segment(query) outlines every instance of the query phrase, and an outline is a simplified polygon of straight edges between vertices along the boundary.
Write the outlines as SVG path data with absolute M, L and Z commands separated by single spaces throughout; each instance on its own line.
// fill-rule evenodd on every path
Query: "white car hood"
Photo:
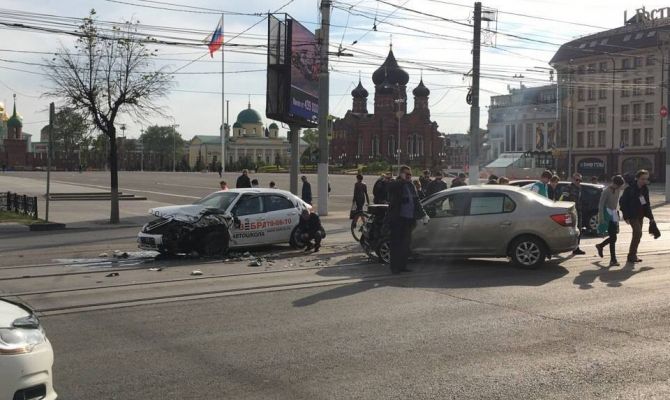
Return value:
M 208 207 L 196 204 L 191 205 L 183 205 L 159 207 L 149 210 L 149 213 L 157 217 L 186 222 L 193 222 L 198 220 L 203 212 L 208 211 Z
M 24 309 L 16 305 L 0 299 L 0 328 L 6 328 L 11 327 L 15 320 L 20 318 L 24 318 L 32 315 Z

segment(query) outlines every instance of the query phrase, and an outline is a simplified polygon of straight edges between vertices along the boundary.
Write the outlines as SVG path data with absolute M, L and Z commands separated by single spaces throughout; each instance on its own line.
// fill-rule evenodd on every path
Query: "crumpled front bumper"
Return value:
M 163 251 L 165 249 L 162 234 L 150 234 L 142 232 L 139 232 L 137 237 L 138 247 L 143 250 Z

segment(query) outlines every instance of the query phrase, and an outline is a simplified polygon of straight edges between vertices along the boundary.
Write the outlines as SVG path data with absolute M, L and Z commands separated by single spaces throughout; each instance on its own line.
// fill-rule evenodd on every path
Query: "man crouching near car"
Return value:
M 321 241 L 324 237 L 324 230 L 322 226 L 318 215 L 306 209 L 302 211 L 298 228 L 301 233 L 301 238 L 306 244 L 305 251 L 310 251 L 313 247 L 314 252 L 318 252 L 321 246 Z M 314 244 L 312 244 L 311 240 L 314 240 Z
M 411 169 L 407 166 L 401 166 L 398 178 L 389 184 L 388 192 L 389 206 L 388 215 L 390 226 L 390 267 L 393 274 L 412 271 L 406 267 L 410 252 L 411 238 L 411 233 L 415 225 L 415 220 L 422 219 L 424 224 L 428 222 L 429 218 L 426 214 L 419 200 L 418 195 L 411 180 Z

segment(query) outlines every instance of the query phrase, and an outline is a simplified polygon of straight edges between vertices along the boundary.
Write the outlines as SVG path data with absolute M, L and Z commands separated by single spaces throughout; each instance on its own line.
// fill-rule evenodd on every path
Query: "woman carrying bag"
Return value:
M 617 175 L 612 178 L 612 183 L 604 189 L 601 195 L 598 208 L 599 212 L 599 217 L 598 234 L 608 233 L 608 238 L 596 245 L 596 247 L 599 257 L 603 258 L 603 250 L 605 246 L 609 244 L 610 254 L 610 260 L 609 267 L 620 265 L 616 257 L 616 251 L 615 246 L 617 239 L 617 235 L 619 232 L 619 224 L 618 201 L 620 196 L 621 188 L 624 184 L 623 176 Z

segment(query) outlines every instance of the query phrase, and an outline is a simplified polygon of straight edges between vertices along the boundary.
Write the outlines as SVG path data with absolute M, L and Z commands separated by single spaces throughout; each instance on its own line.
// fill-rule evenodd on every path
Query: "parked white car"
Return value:
M 54 359 L 52 347 L 45 334 L 37 318 L 31 309 L 19 303 L 15 303 L 4 299 L 0 299 L 0 399 L 40 399 L 49 400 L 56 399 L 57 395 L 53 388 L 52 379 L 52 367 Z
M 243 248 L 262 245 L 288 243 L 298 248 L 296 230 L 302 210 L 311 210 L 312 206 L 293 194 L 284 190 L 272 189 L 251 188 L 249 189 L 234 189 L 215 192 L 189 205 L 160 207 L 152 209 L 148 212 L 159 218 L 145 225 L 139 233 L 137 239 L 139 248 L 168 254 L 185 253 L 196 251 L 207 256 L 219 256 L 224 254 L 231 248 Z

